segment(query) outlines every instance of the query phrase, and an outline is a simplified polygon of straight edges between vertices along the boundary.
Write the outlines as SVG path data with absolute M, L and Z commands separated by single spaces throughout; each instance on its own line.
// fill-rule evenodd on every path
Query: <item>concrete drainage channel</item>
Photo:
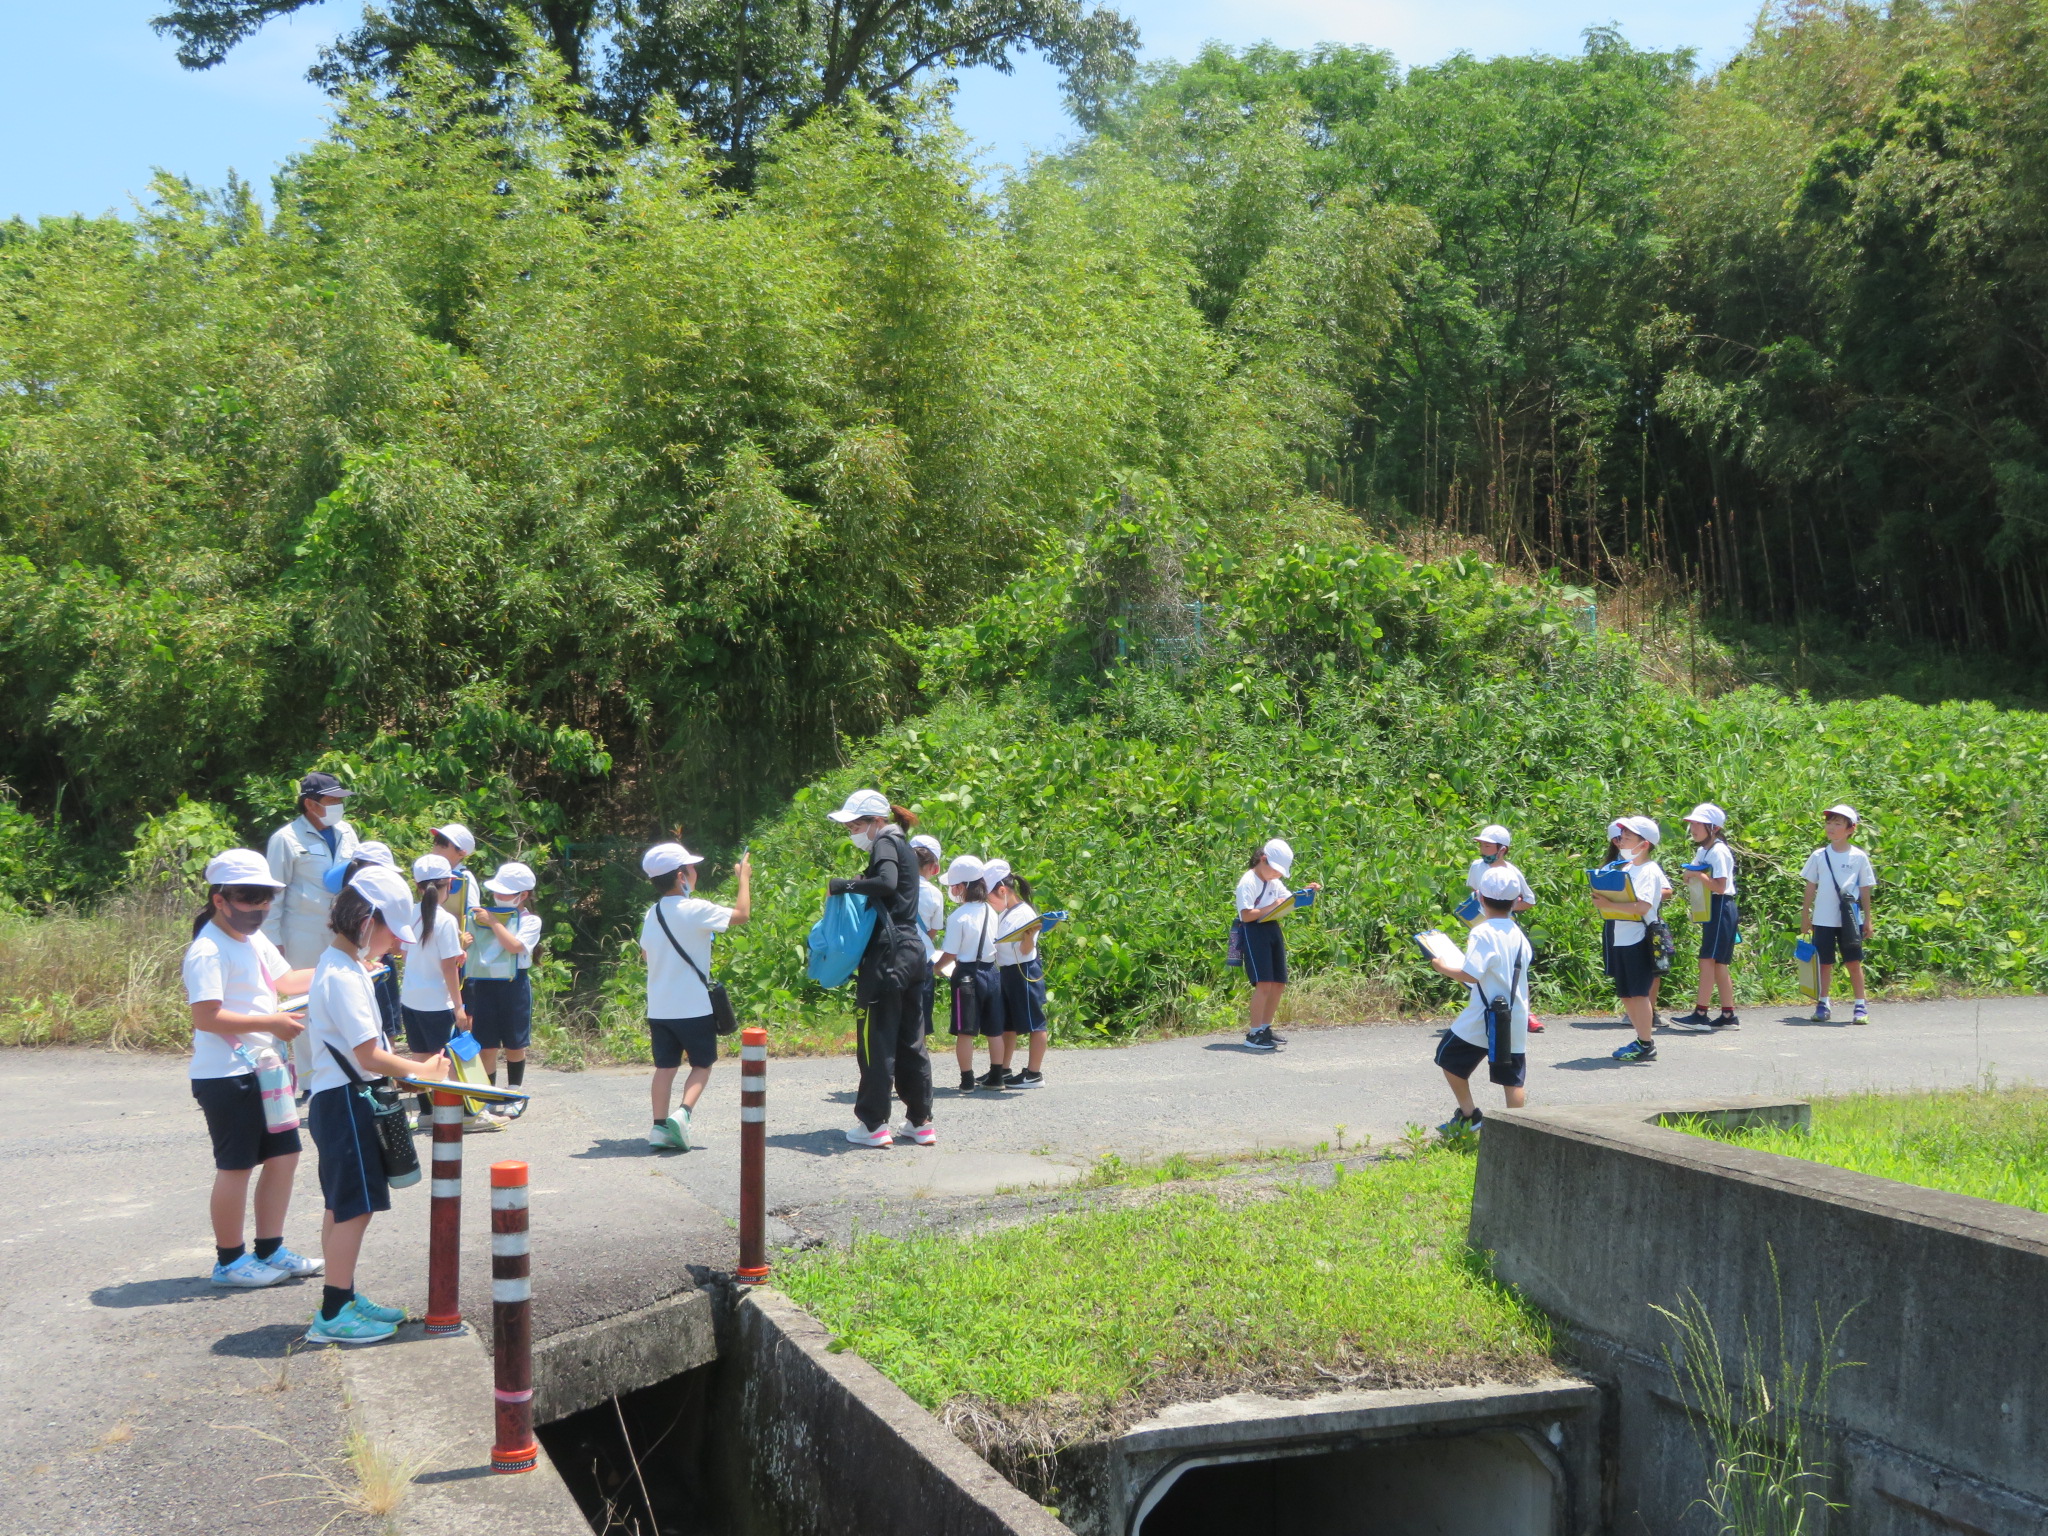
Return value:
M 600 1364 L 645 1361 L 645 1348 L 608 1341 L 600 1324 L 553 1348 L 559 1373 L 542 1387 L 544 1445 L 594 1531 L 642 1536 L 785 1536 L 912 1529 L 966 1536 L 1191 1536 L 1370 1532 L 1396 1536 L 1462 1529 L 1502 1536 L 1585 1536 L 1596 1529 L 1601 1397 L 1591 1384 L 1562 1378 L 1526 1385 L 1329 1394 L 1293 1402 L 1248 1395 L 1174 1407 L 1114 1438 L 1069 1448 L 1059 1456 L 1060 1520 L 1022 1493 L 866 1362 L 830 1349 L 826 1330 L 776 1291 L 696 1294 L 668 1318 L 683 1329 L 715 1316 L 716 1355 L 661 1380 L 605 1375 Z

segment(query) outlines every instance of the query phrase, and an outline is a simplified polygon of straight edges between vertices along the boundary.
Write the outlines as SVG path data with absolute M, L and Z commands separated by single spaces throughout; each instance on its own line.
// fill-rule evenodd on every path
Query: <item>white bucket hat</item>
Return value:
M 1510 870 L 1495 867 L 1485 870 L 1479 877 L 1477 888 L 1478 894 L 1488 900 L 1512 902 L 1520 896 L 1520 881 Z
M 1505 827 L 1498 824 L 1488 824 L 1475 835 L 1474 841 L 1495 843 L 1505 848 L 1511 845 L 1511 832 Z
M 1703 802 L 1693 808 L 1684 819 L 1689 822 L 1694 822 L 1717 827 L 1724 827 L 1726 823 L 1726 812 L 1716 804 L 1709 802 Z
M 683 867 L 702 863 L 702 856 L 691 852 L 681 843 L 670 841 L 653 845 L 643 854 L 641 865 L 644 874 L 652 879 L 670 874 Z
M 874 789 L 862 789 L 852 793 L 839 810 L 827 813 L 830 819 L 843 824 L 866 818 L 879 816 L 886 817 L 891 814 L 891 807 L 887 797 Z
M 483 883 L 486 889 L 503 896 L 510 896 L 534 890 L 538 882 L 535 873 L 528 865 L 518 861 L 508 861 L 499 867 L 496 873 Z
M 1262 849 L 1263 857 L 1283 876 L 1289 873 L 1295 858 L 1294 850 L 1284 839 L 1275 838 L 1266 842 Z
M 977 857 L 970 855 L 956 855 L 941 876 L 941 883 L 947 886 L 970 884 L 985 879 L 987 866 Z
M 282 890 L 285 884 L 274 877 L 265 856 L 248 849 L 230 849 L 217 854 L 207 864 L 204 873 L 207 884 L 218 886 L 256 886 Z
M 382 865 L 370 865 L 359 870 L 348 883 L 370 901 L 377 914 L 394 935 L 407 944 L 416 942 L 416 933 L 412 923 L 413 894 L 396 870 Z

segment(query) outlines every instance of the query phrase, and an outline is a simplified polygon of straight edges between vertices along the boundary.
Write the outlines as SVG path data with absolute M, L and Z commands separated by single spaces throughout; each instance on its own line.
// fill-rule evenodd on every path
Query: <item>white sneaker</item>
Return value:
M 214 1285 L 232 1288 L 266 1288 L 280 1283 L 289 1278 L 287 1273 L 256 1259 L 252 1253 L 246 1252 L 227 1265 L 215 1264 L 210 1279 Z
M 479 1113 L 465 1118 L 462 1128 L 465 1134 L 476 1133 L 498 1132 L 506 1129 L 508 1122 L 490 1113 Z
M 681 1130 L 674 1118 L 653 1123 L 647 1138 L 648 1147 L 660 1150 L 683 1150 L 687 1147 Z
M 937 1142 L 936 1128 L 934 1123 L 928 1122 L 921 1126 L 913 1126 L 907 1122 L 894 1128 L 893 1134 L 907 1139 L 919 1146 L 935 1146 Z
M 858 1123 L 845 1132 L 845 1137 L 848 1142 L 857 1146 L 872 1148 L 886 1148 L 893 1145 L 893 1137 L 890 1127 L 885 1124 L 871 1131 Z

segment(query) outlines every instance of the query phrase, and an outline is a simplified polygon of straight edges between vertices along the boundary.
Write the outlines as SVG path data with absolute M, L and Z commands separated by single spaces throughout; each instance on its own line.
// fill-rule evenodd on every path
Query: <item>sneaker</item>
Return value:
M 1724 1010 L 1713 1022 L 1712 1028 L 1717 1032 L 1728 1030 L 1735 1030 L 1740 1028 L 1740 1021 L 1738 1015 L 1730 1010 Z
M 1711 1016 L 1702 1008 L 1696 1007 L 1688 1014 L 1667 1016 L 1665 1021 L 1668 1027 L 1677 1032 L 1690 1033 L 1704 1033 L 1711 1032 L 1713 1025 Z
M 930 1121 L 919 1127 L 906 1123 L 894 1129 L 893 1135 L 905 1137 L 919 1146 L 929 1147 L 937 1145 L 937 1136 L 935 1124 Z
M 1541 1020 L 1532 1013 L 1527 1018 L 1527 1028 L 1530 1033 L 1544 1033 L 1544 1026 Z
M 1246 1033 L 1244 1044 L 1246 1049 L 1258 1052 L 1272 1052 L 1278 1049 L 1279 1041 L 1268 1027 Z
M 891 1129 L 885 1124 L 871 1131 L 858 1123 L 845 1132 L 845 1139 L 853 1145 L 870 1148 L 888 1148 L 894 1143 Z
M 1656 1048 L 1653 1042 L 1637 1039 L 1612 1052 L 1612 1059 L 1626 1063 L 1640 1063 L 1654 1061 L 1656 1057 Z
M 405 1308 L 384 1306 L 374 1302 L 358 1291 L 353 1298 L 351 1305 L 358 1314 L 374 1322 L 396 1326 L 405 1322 L 409 1316 Z
M 317 1312 L 305 1335 L 306 1343 L 318 1345 L 331 1344 L 346 1345 L 383 1341 L 396 1333 L 396 1324 L 377 1320 L 360 1312 L 356 1301 L 352 1300 L 343 1306 L 333 1319 L 322 1319 Z
M 1832 1017 L 1829 1003 L 1825 998 L 1816 1002 L 1813 1012 L 1810 1016 L 1810 1021 L 1821 1023 L 1830 1022 Z
M 977 1082 L 972 1070 L 961 1072 L 959 1091 L 963 1093 L 970 1093 L 975 1089 Z
M 1044 1087 L 1044 1076 L 1042 1071 L 1027 1069 L 1011 1077 L 1010 1086 L 1019 1089 L 1037 1089 Z
M 680 1146 L 682 1150 L 691 1150 L 693 1146 L 693 1110 L 686 1107 L 681 1110 L 677 1123 L 680 1134 Z
M 687 1145 L 685 1136 L 681 1127 L 673 1117 L 653 1123 L 647 1138 L 648 1147 L 660 1150 L 685 1150 Z
M 993 1065 L 977 1082 L 977 1086 L 983 1089 L 1000 1090 L 1008 1086 L 1008 1074 L 1005 1068 Z
M 516 1120 L 522 1117 L 529 1107 L 530 1100 L 516 1100 L 505 1105 L 502 1111 L 503 1118 L 510 1120 Z
M 227 1265 L 215 1264 L 210 1278 L 214 1285 L 232 1288 L 264 1288 L 275 1285 L 290 1277 L 287 1273 L 258 1260 L 250 1253 L 246 1252 Z
M 302 1278 L 320 1275 L 323 1271 L 323 1263 L 298 1254 L 287 1247 L 280 1246 L 268 1258 L 258 1261 L 290 1277 Z
M 1854 1002 L 1852 1006 L 1851 1023 L 1857 1025 L 1867 1025 L 1869 1021 L 1869 1012 L 1867 1002 L 1859 999 Z
M 507 1129 L 508 1121 L 486 1111 L 465 1117 L 462 1127 L 464 1134 L 498 1132 Z
M 1440 1137 L 1448 1141 L 1462 1136 L 1476 1134 L 1480 1128 L 1482 1118 L 1477 1114 L 1468 1117 L 1463 1110 L 1456 1110 L 1452 1119 L 1437 1126 Z

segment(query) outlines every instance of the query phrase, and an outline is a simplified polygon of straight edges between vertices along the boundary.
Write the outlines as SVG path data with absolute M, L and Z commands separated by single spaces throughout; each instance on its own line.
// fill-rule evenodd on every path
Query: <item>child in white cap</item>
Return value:
M 1490 870 L 1505 870 L 1518 884 L 1512 910 L 1517 914 L 1534 906 L 1533 890 L 1520 869 L 1506 858 L 1513 837 L 1510 830 L 1502 824 L 1488 824 L 1475 835 L 1478 855 L 1467 867 L 1467 885 L 1477 900 L 1482 876 Z M 1539 1019 L 1530 1014 L 1526 1025 L 1530 1032 L 1542 1032 L 1544 1027 Z
M 974 855 L 955 855 L 941 878 L 956 905 L 948 916 L 936 964 L 941 971 L 951 967 L 950 1027 L 960 1073 L 959 1090 L 964 1093 L 980 1088 L 1001 1089 L 1008 1086 L 1007 1065 L 999 1059 L 1002 1049 L 1002 1020 L 995 971 L 997 916 L 988 903 L 987 866 Z M 987 1036 L 990 1062 L 988 1073 L 977 1081 L 973 1068 L 976 1037 Z
M 692 1114 L 719 1056 L 709 988 L 715 935 L 748 922 L 751 910 L 750 859 L 744 854 L 735 868 L 737 891 L 733 907 L 694 897 L 701 857 L 677 842 L 662 842 L 645 851 L 641 866 L 655 888 L 656 900 L 644 916 L 639 942 L 646 965 L 646 1015 L 655 1066 L 650 1086 L 652 1124 L 647 1145 L 660 1150 L 690 1150 Z M 690 1069 L 682 1091 L 680 1120 L 670 1115 L 674 1079 L 686 1058 Z
M 1646 1063 L 1656 1060 L 1654 996 L 1660 974 L 1657 969 L 1647 922 L 1654 921 L 1673 887 L 1654 857 L 1662 834 L 1657 822 L 1647 816 L 1629 816 L 1609 825 L 1629 886 L 1623 898 L 1607 897 L 1608 905 L 1634 910 L 1631 917 L 1612 920 L 1607 967 L 1636 1038 L 1611 1054 L 1623 1063 Z
M 1480 874 L 1476 890 L 1485 916 L 1471 930 L 1460 967 L 1432 957 L 1432 966 L 1441 974 L 1470 987 L 1469 1002 L 1440 1041 L 1435 1058 L 1458 1104 L 1452 1119 L 1438 1128 L 1447 1137 L 1480 1130 L 1483 1119 L 1470 1087 L 1471 1075 L 1483 1061 L 1488 1066 L 1489 1080 L 1503 1088 L 1507 1108 L 1522 1108 L 1526 1101 L 1526 1056 L 1532 945 L 1512 917 L 1524 887 L 1517 873 L 1493 867 Z M 1508 1003 L 1507 1034 L 1503 1037 L 1498 1016 L 1490 1016 L 1489 1003 Z
M 312 975 L 310 967 L 293 969 L 262 928 L 283 886 L 261 853 L 233 848 L 217 855 L 206 865 L 207 905 L 195 920 L 181 969 L 192 1023 L 191 1092 L 206 1118 L 216 1169 L 209 1206 L 217 1251 L 212 1283 L 231 1288 L 263 1288 L 295 1277 L 320 1273 L 320 1265 L 285 1248 L 282 1235 L 302 1143 L 299 1130 L 269 1131 L 256 1076 L 259 1055 L 268 1051 L 281 1057 L 305 1030 L 302 1018 L 278 1010 L 279 992 L 303 990 Z M 255 1248 L 252 1254 L 242 1240 L 254 1173 Z
M 1683 868 L 1686 880 L 1700 886 L 1707 898 L 1708 916 L 1700 925 L 1699 973 L 1694 1007 L 1690 1014 L 1667 1017 L 1666 1023 L 1677 1032 L 1702 1033 L 1739 1028 L 1731 971 L 1739 919 L 1734 854 L 1725 837 L 1726 812 L 1716 804 L 1704 801 L 1687 814 L 1686 825 L 1694 846 L 1694 860 Z M 1720 1006 L 1718 1016 L 1709 1014 L 1709 1003 L 1718 991 Z
M 1847 965 L 1853 989 L 1852 1024 L 1863 1025 L 1869 1021 L 1864 968 L 1864 945 L 1873 935 L 1872 901 L 1876 881 L 1869 853 L 1851 842 L 1861 822 L 1855 807 L 1839 803 L 1825 812 L 1826 843 L 1811 854 L 1802 869 L 1805 891 L 1801 923 L 1801 936 L 1810 936 L 1818 952 L 1818 995 L 1812 1021 L 1825 1023 L 1831 1019 L 1829 997 L 1837 955 Z
M 917 861 L 919 874 L 917 922 L 925 944 L 927 962 L 926 973 L 919 997 L 919 1014 L 924 1037 L 928 1042 L 933 1032 L 937 962 L 944 930 L 946 910 L 944 893 L 937 881 L 943 867 L 944 854 L 939 839 L 929 834 L 917 834 L 908 840 Z
M 507 1087 L 522 1087 L 532 1020 L 531 965 L 543 924 L 531 908 L 538 877 L 524 862 L 507 861 L 482 885 L 496 907 L 512 909 L 510 914 L 480 905 L 473 915 L 483 931 L 472 949 L 464 990 L 473 1036 L 480 1049 L 478 1056 L 487 1077 L 495 1086 L 497 1053 L 505 1052 Z M 514 1101 L 507 1112 L 514 1120 L 524 1113 L 528 1101 Z
M 444 1052 L 452 1035 L 468 1030 L 468 1017 L 461 1000 L 461 973 L 464 951 L 455 914 L 448 909 L 452 879 L 450 864 L 442 855 L 429 853 L 413 860 L 412 872 L 416 893 L 413 916 L 416 939 L 403 946 L 403 976 L 398 995 L 402 1028 L 408 1054 L 422 1060 Z M 431 1098 L 423 1092 L 418 1101 L 422 1129 L 431 1129 Z
M 1296 856 L 1287 841 L 1274 837 L 1252 852 L 1247 869 L 1237 883 L 1235 894 L 1245 973 L 1253 988 L 1244 1046 L 1252 1051 L 1272 1052 L 1285 1042 L 1272 1028 L 1288 979 L 1286 945 L 1278 913 L 1295 900 L 1285 881 Z M 1321 885 L 1313 883 L 1307 889 L 1319 890 Z
M 353 876 L 330 910 L 331 943 L 320 955 L 309 986 L 307 1034 L 314 1058 L 308 1124 L 319 1155 L 319 1175 L 327 1217 L 322 1243 L 326 1272 L 322 1303 L 306 1335 L 309 1343 L 355 1344 L 389 1338 L 406 1315 L 403 1308 L 378 1305 L 355 1289 L 355 1269 L 371 1216 L 390 1204 L 374 1113 L 362 1090 L 373 1079 L 414 1074 L 438 1080 L 446 1077 L 446 1057 L 438 1055 L 418 1063 L 395 1054 L 383 1030 L 368 973 L 381 959 L 416 936 L 412 923 L 413 893 L 395 870 L 373 864 Z

